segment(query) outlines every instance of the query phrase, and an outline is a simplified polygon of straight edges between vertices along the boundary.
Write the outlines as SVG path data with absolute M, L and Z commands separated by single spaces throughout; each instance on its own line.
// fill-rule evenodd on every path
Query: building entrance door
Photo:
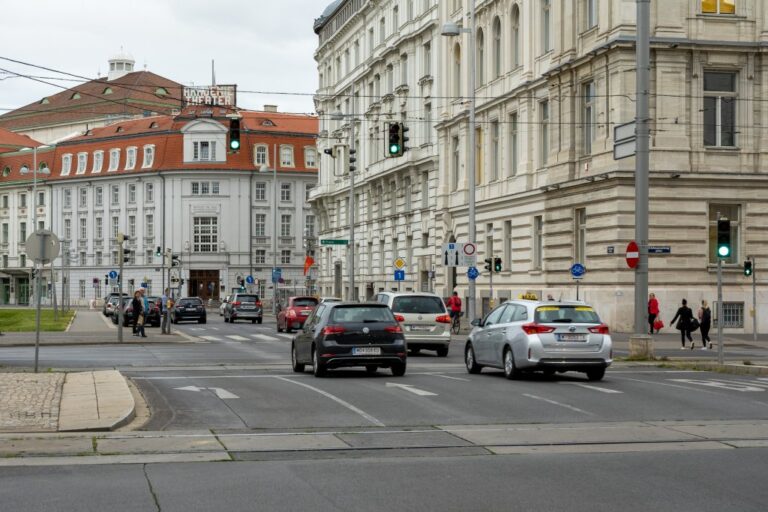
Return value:
M 0 304 L 7 305 L 10 301 L 10 279 L 2 279 L 0 282 Z
M 218 300 L 220 296 L 220 291 L 219 270 L 191 270 L 188 282 L 188 296 L 193 296 L 201 298 L 204 302 L 210 299 Z
M 30 295 L 30 289 L 29 278 L 19 278 L 17 282 L 17 304 L 22 305 L 29 305 Z

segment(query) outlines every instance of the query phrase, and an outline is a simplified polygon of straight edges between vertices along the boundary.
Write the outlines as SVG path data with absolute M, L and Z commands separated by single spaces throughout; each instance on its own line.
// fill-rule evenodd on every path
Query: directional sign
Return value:
M 405 279 L 405 271 L 403 270 L 396 270 L 394 273 L 394 280 L 397 281 L 404 281 Z
M 254 284 L 254 279 L 252 275 L 247 275 L 245 279 L 246 283 L 250 285 Z
M 272 271 L 272 282 L 275 283 L 279 283 L 282 278 L 282 268 L 273 268 Z
M 324 240 L 320 240 L 320 244 L 323 245 L 348 245 L 349 241 L 348 240 L 338 239 L 322 239 Z
M 586 269 L 581 263 L 576 263 L 571 266 L 570 270 L 571 276 L 572 274 L 573 279 L 582 279 L 586 273 Z
M 110 279 L 117 279 L 118 275 L 118 272 L 114 270 L 111 270 L 108 275 Z
M 636 268 L 639 262 L 639 247 L 635 241 L 631 241 L 628 245 L 626 251 L 626 261 L 629 268 Z
M 467 275 L 469 279 L 474 280 L 478 278 L 480 274 L 477 268 L 473 266 L 470 266 L 467 272 Z
M 463 250 L 463 244 L 457 243 L 449 243 L 443 245 L 442 250 L 442 255 L 441 260 L 444 266 L 450 267 L 454 267 L 459 266 L 459 256 Z
M 401 270 L 406 266 L 406 262 L 403 258 L 399 257 L 398 258 L 394 260 L 393 265 L 395 269 Z

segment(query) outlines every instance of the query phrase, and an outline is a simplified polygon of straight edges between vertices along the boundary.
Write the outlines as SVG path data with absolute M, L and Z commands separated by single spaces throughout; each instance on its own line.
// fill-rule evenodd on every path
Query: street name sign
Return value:
M 343 245 L 345 246 L 349 244 L 349 240 L 339 239 L 322 239 L 324 240 L 320 240 L 320 244 L 323 245 Z

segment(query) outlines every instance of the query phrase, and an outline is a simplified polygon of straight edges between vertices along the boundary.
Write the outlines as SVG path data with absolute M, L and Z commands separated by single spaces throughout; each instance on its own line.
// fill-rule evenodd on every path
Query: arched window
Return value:
M 495 17 L 493 23 L 493 47 L 492 51 L 493 67 L 493 78 L 495 79 L 501 76 L 502 63 L 501 46 L 501 23 L 498 17 Z
M 511 24 L 512 68 L 516 68 L 521 65 L 520 58 L 520 13 L 518 5 L 514 5 L 512 9 Z
M 456 100 L 460 100 L 462 95 L 461 90 L 461 82 L 462 78 L 461 69 L 461 48 L 458 43 L 454 45 L 453 58 L 453 77 L 452 94 Z
M 478 29 L 477 33 L 476 50 L 476 71 L 477 83 L 480 85 L 485 83 L 485 77 L 484 70 L 485 72 L 484 59 L 485 54 L 484 39 L 484 33 L 482 29 Z

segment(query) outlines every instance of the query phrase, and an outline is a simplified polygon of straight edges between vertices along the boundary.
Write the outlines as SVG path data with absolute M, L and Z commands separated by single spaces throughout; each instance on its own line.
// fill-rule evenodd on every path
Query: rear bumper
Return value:
M 258 319 L 263 317 L 262 311 L 258 310 L 239 310 L 231 312 L 231 318 L 240 319 Z
M 320 359 L 329 369 L 345 367 L 376 365 L 387 367 L 397 364 L 406 364 L 406 358 L 405 354 L 403 356 L 391 355 L 369 356 L 362 356 L 340 355 L 326 358 L 320 357 Z
M 584 371 L 593 370 L 597 368 L 606 368 L 611 365 L 611 360 L 596 358 L 587 359 L 563 358 L 543 358 L 538 361 L 533 368 L 538 369 L 549 369 L 567 371 Z
M 426 336 L 412 335 L 406 332 L 405 339 L 409 348 L 432 349 L 440 348 L 449 346 L 451 340 L 450 333 L 438 336 Z

